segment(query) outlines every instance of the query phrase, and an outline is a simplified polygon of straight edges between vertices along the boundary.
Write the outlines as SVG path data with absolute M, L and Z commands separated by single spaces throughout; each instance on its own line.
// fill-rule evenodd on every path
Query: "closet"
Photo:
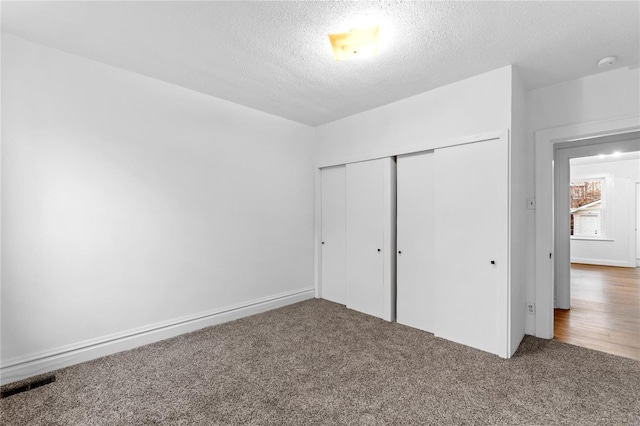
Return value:
M 322 169 L 322 297 L 343 303 L 351 309 L 433 333 L 437 336 L 508 358 L 517 347 L 519 331 L 512 332 L 510 315 L 520 302 L 512 298 L 510 286 L 514 276 L 513 243 L 510 227 L 515 210 L 512 205 L 509 138 L 505 136 L 481 141 L 437 148 L 433 150 L 368 161 L 347 164 L 338 168 Z M 344 235 L 344 256 L 341 248 L 328 254 L 330 240 L 340 239 Z M 344 294 L 344 299 L 332 295 L 337 293 Z M 337 196 L 344 204 L 334 201 Z

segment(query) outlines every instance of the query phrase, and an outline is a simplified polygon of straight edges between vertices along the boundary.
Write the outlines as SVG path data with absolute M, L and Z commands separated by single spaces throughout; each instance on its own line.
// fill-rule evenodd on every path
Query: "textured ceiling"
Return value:
M 640 7 L 638 2 L 520 2 L 236 2 L 12 2 L 2 1 L 2 30 L 29 40 L 310 125 L 322 124 L 510 64 L 516 64 L 528 90 L 603 71 L 594 64 L 603 56 L 614 55 L 619 57 L 618 67 L 638 64 L 640 48 Z M 380 24 L 381 53 L 375 58 L 335 62 L 326 34 L 345 31 L 371 23 Z

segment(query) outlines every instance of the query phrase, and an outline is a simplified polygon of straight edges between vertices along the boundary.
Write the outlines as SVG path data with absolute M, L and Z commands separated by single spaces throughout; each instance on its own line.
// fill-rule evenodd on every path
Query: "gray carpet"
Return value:
M 569 345 L 527 336 L 514 358 L 507 360 L 459 345 L 411 328 L 370 317 L 324 300 L 311 300 L 57 371 L 57 382 L 0 400 L 1 423 L 7 425 L 294 425 L 341 424 L 374 425 L 522 424 L 617 425 L 640 424 L 640 362 Z

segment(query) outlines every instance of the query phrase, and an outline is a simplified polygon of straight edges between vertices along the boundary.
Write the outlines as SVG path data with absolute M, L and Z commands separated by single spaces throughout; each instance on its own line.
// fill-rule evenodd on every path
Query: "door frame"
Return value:
M 636 267 L 640 267 L 640 181 L 636 181 L 634 186 L 635 194 L 635 202 L 634 206 L 635 212 L 634 219 L 635 233 L 636 259 L 634 259 Z
M 572 142 L 613 135 L 617 135 L 640 131 L 640 115 L 579 124 L 537 131 L 535 135 L 535 186 L 536 202 L 535 225 L 535 301 L 536 305 L 535 336 L 548 339 L 553 338 L 554 320 L 554 258 L 556 239 L 556 233 L 554 209 L 554 150 L 562 146 L 568 146 Z
M 563 144 L 556 149 L 554 155 L 554 209 L 555 243 L 554 280 L 555 308 L 564 309 L 570 309 L 570 270 L 571 258 L 570 247 L 571 243 L 569 222 L 563 212 L 569 212 L 569 188 L 571 179 L 570 172 L 571 168 L 570 160 L 574 158 L 597 156 L 603 152 L 627 152 L 640 150 L 640 144 L 638 140 L 640 136 L 637 132 L 631 132 L 611 136 L 594 138 Z M 607 177 L 607 191 L 613 190 L 612 176 Z M 635 247 L 629 247 L 630 253 L 635 260 Z M 607 235 L 605 239 L 612 239 L 611 235 Z M 610 224 L 604 228 L 611 228 Z

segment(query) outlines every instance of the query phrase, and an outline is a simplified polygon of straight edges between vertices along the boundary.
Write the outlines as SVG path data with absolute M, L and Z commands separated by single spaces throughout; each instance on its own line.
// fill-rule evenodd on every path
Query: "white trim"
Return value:
M 600 241 L 609 242 L 613 242 L 616 240 L 609 238 L 588 237 L 576 236 L 570 236 L 570 240 L 583 241 Z
M 322 231 L 322 180 L 321 169 L 317 167 L 315 169 L 315 181 L 314 185 L 315 189 L 314 228 L 314 278 L 315 298 L 321 298 L 322 291 L 321 287 L 322 281 L 322 262 L 322 249 L 321 245 Z
M 631 242 L 635 247 L 636 267 L 640 267 L 640 244 L 638 244 L 638 233 L 640 233 L 640 182 L 636 182 L 632 185 L 633 189 L 633 197 L 630 199 L 634 200 L 632 208 L 634 212 L 631 218 L 631 222 L 634 227 L 633 241 Z
M 628 214 L 627 218 L 628 222 L 628 266 L 633 267 L 637 266 L 635 260 L 638 256 L 636 244 L 636 198 L 635 196 L 636 186 L 634 181 L 626 178 L 622 178 L 622 181 L 629 184 L 627 189 L 628 193 L 627 199 L 628 201 Z
M 314 294 L 313 288 L 295 290 L 234 305 L 195 315 L 184 317 L 89 340 L 24 357 L 6 360 L 0 370 L 0 384 L 5 384 L 65 367 L 145 345 L 211 326 L 220 324 L 313 298 Z
M 499 292 L 504 295 L 504 299 L 499 298 L 499 303 L 505 307 L 504 324 L 500 324 L 501 320 L 499 320 L 499 329 L 504 330 L 506 334 L 503 339 L 499 332 L 499 337 L 505 344 L 504 351 L 500 356 L 506 359 L 510 359 L 517 349 L 512 347 L 512 307 L 511 303 L 512 293 L 512 264 L 513 260 L 512 251 L 512 227 L 513 221 L 511 212 L 514 212 L 512 188 L 513 183 L 512 178 L 513 167 L 512 158 L 512 131 L 507 130 L 501 135 L 500 139 L 505 141 L 507 145 L 507 174 L 506 178 L 507 184 L 507 204 L 508 208 L 507 221 L 506 245 L 507 249 L 506 253 L 507 267 L 507 271 L 506 288 Z
M 346 159 L 319 162 L 318 168 L 322 168 L 353 163 L 378 159 L 427 151 L 431 151 L 435 149 L 484 141 L 498 139 L 502 137 L 506 132 L 506 130 L 500 130 L 467 136 L 459 138 L 448 139 L 437 141 L 427 140 L 421 143 L 405 147 L 400 148 L 393 146 L 387 149 L 363 155 L 355 155 Z
M 571 263 L 582 264 L 587 264 L 604 266 L 627 267 L 635 267 L 633 263 L 633 258 L 632 263 L 623 261 L 600 259 L 573 258 L 571 258 Z
M 634 116 L 589 123 L 585 123 L 550 129 L 537 131 L 535 135 L 535 186 L 537 207 L 535 213 L 535 300 L 536 304 L 535 331 L 535 336 L 549 339 L 553 337 L 553 321 L 554 291 L 553 278 L 554 274 L 553 261 L 549 256 L 554 252 L 553 195 L 553 155 L 554 145 L 558 143 L 566 143 L 570 141 L 611 135 L 628 133 L 640 130 L 640 116 Z

